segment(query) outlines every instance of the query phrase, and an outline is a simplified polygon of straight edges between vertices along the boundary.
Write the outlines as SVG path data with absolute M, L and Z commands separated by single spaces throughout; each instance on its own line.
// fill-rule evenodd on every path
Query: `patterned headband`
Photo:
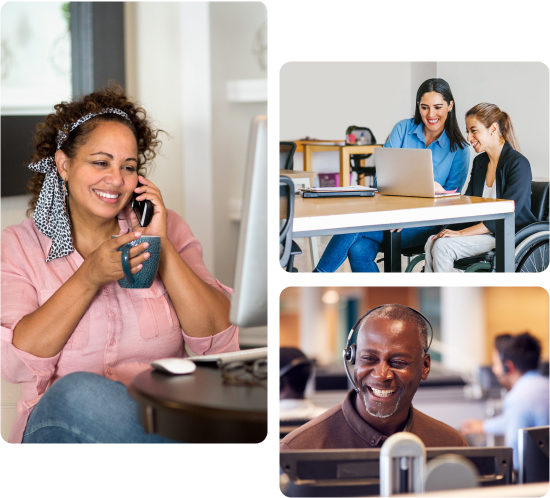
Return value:
M 45 262 L 68 255 L 74 250 L 70 227 L 70 220 L 64 208 L 64 188 L 65 182 L 58 173 L 54 156 L 49 156 L 35 163 L 29 164 L 28 168 L 35 172 L 46 173 L 33 216 L 34 221 L 39 231 L 52 240 L 52 246 Z M 69 130 L 68 124 L 58 132 L 57 141 L 57 150 L 60 150 L 65 140 L 74 129 L 95 116 L 108 113 L 119 115 L 131 121 L 127 113 L 115 108 L 107 108 L 99 112 L 87 114 L 72 124 Z

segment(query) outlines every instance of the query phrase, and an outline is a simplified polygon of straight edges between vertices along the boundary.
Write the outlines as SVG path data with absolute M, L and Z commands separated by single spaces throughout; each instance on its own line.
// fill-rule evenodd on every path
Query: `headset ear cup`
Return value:
M 356 358 L 356 345 L 354 342 L 350 347 L 350 357 L 349 362 L 353 365 L 355 364 Z

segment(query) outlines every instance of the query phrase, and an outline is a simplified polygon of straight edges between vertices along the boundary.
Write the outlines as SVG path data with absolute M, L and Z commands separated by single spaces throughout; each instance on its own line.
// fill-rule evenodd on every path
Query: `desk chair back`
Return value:
M 352 154 L 350 157 L 350 171 L 358 174 L 358 184 L 361 177 L 369 178 L 368 186 L 373 187 L 376 170 L 375 166 L 364 166 L 360 162 L 370 157 L 373 154 Z M 374 135 L 370 129 L 366 127 L 360 127 L 353 125 L 346 129 L 346 144 L 348 134 L 354 134 L 356 137 L 356 143 L 360 145 L 369 145 L 377 143 Z
M 531 188 L 531 210 L 538 221 L 549 221 L 549 182 L 537 181 L 532 181 Z
M 286 268 L 290 260 L 292 244 L 292 227 L 294 212 L 294 199 L 295 193 L 293 181 L 289 178 L 284 176 L 280 176 L 280 225 L 279 242 L 280 264 L 282 268 Z
M 296 143 L 292 142 L 280 142 L 280 169 L 293 170 L 293 157 L 297 147 Z

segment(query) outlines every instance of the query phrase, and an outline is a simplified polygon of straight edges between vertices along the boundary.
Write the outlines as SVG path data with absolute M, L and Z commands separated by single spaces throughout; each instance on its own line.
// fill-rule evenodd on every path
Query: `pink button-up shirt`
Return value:
M 13 347 L 13 331 L 20 320 L 44 304 L 74 273 L 84 261 L 81 255 L 75 250 L 68 256 L 45 263 L 52 241 L 37 230 L 33 219 L 27 219 L 22 224 L 9 227 L 2 232 L 1 262 L 2 290 L 1 314 L 2 378 L 10 383 L 22 383 L 22 397 L 17 406 L 18 416 L 11 430 L 9 442 L 21 442 L 29 415 L 46 390 L 60 377 L 75 371 L 88 371 L 128 384 L 134 376 L 148 368 L 151 361 L 159 358 L 188 356 L 184 346 L 199 355 L 238 350 L 238 328 L 233 326 L 212 336 L 198 338 L 188 335 L 180 326 L 175 310 L 159 275 L 150 289 L 122 289 L 116 281 L 103 286 L 98 292 L 62 350 L 52 358 L 41 358 Z M 210 275 L 202 259 L 202 248 L 183 219 L 168 209 L 168 236 L 183 259 L 202 280 L 223 292 L 232 293 Z M 130 227 L 126 220 L 120 220 L 120 234 L 127 233 Z

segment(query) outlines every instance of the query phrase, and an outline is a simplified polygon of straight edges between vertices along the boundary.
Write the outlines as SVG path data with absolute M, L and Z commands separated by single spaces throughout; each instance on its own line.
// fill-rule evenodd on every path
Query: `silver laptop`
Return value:
M 378 192 L 385 195 L 424 197 L 440 197 L 456 195 L 460 195 L 460 192 L 435 194 L 432 158 L 431 149 L 377 148 L 374 153 L 375 157 L 377 184 Z

